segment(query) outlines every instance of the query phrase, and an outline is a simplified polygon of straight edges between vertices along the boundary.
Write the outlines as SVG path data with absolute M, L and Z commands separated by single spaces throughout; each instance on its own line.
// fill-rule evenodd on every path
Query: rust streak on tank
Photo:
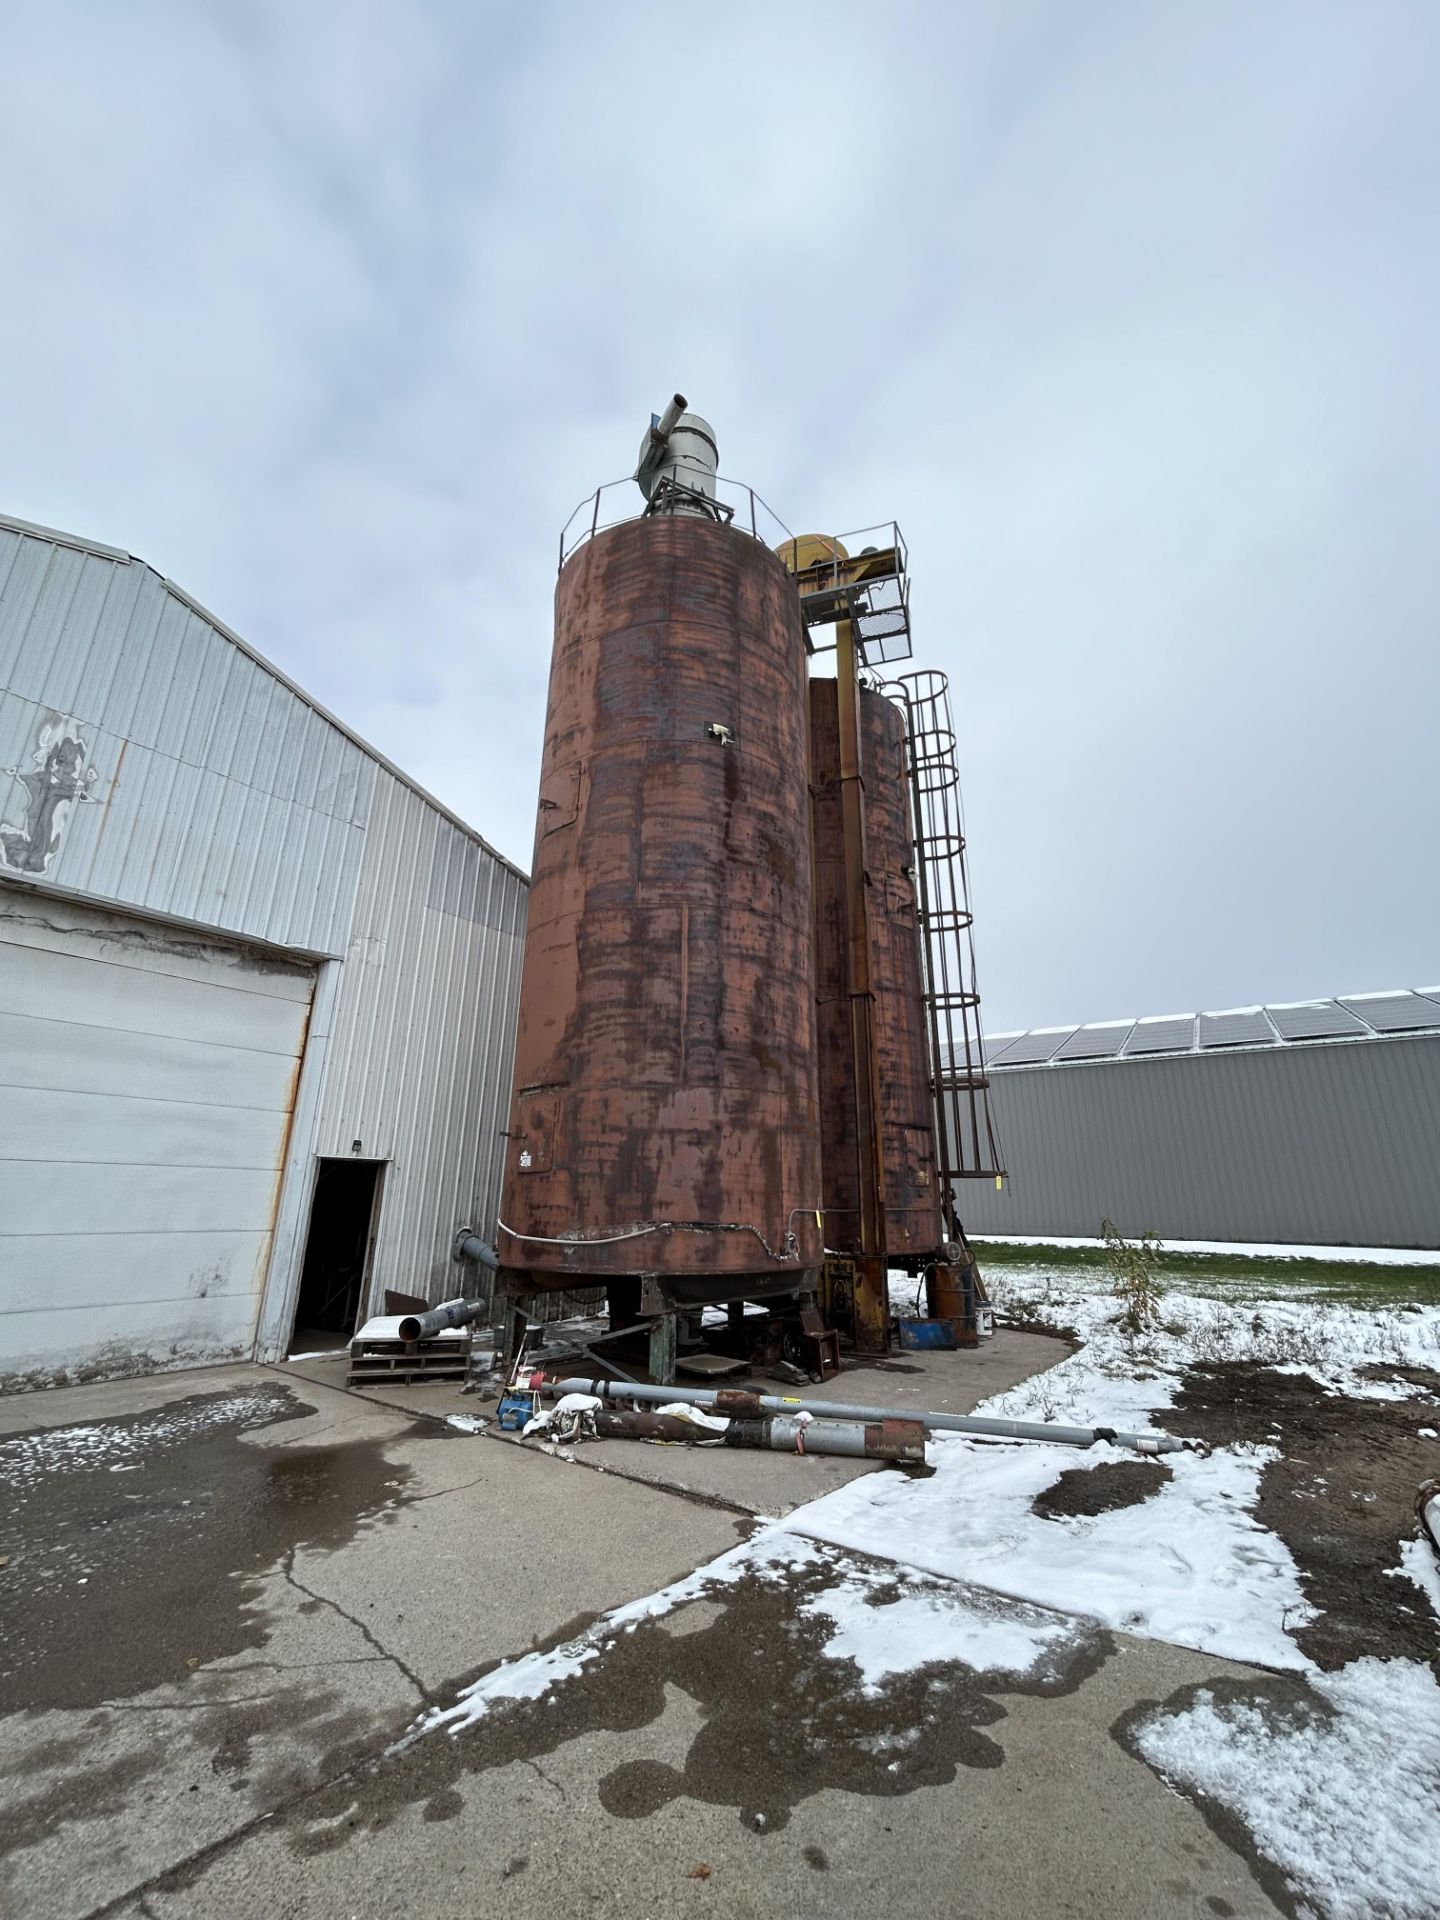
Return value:
M 643 1273 L 696 1281 L 723 1275 L 727 1293 L 800 1284 L 820 1263 L 820 1175 L 807 770 L 806 650 L 798 598 L 781 562 L 756 540 L 706 519 L 659 515 L 615 526 L 579 548 L 560 575 L 504 1189 L 502 1258 L 542 1289 Z
M 893 702 L 862 686 L 859 696 L 863 764 L 873 1030 L 879 1065 L 887 1253 L 897 1256 L 933 1253 L 943 1242 L 937 1180 L 903 716 Z M 810 688 L 815 861 L 818 1030 L 827 1245 L 844 1252 L 860 1252 L 859 1172 L 854 1120 L 853 1053 L 845 958 L 847 932 L 836 681 L 816 678 Z

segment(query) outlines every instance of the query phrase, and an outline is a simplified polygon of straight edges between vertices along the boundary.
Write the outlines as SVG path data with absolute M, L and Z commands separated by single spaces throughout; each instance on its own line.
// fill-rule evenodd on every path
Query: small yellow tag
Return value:
M 1003 1176 L 997 1175 L 995 1181 L 996 1190 L 1003 1190 Z

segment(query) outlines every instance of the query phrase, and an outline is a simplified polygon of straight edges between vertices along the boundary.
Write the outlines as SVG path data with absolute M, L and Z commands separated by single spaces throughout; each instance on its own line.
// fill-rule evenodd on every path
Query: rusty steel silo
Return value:
M 793 582 L 774 553 L 713 511 L 713 435 L 694 415 L 670 416 L 669 466 L 651 467 L 646 515 L 596 532 L 564 561 L 559 582 L 498 1251 L 516 1286 L 545 1290 L 605 1284 L 622 1297 L 644 1275 L 679 1305 L 811 1285 L 822 1258 L 805 631 Z
M 883 1221 L 881 1251 L 896 1260 L 933 1254 L 944 1245 L 938 1178 L 904 714 L 891 700 L 861 684 L 858 690 L 870 984 Z M 819 1070 L 827 1246 L 849 1254 L 862 1249 L 860 1154 L 868 1147 L 857 1124 L 856 1069 L 847 952 L 852 933 L 843 838 L 839 702 L 837 680 L 816 678 L 809 685 L 814 822 Z

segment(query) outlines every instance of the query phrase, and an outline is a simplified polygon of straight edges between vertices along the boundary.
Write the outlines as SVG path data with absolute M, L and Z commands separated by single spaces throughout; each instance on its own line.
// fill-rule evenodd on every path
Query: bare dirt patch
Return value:
M 1031 1501 L 1031 1511 L 1041 1518 L 1095 1517 L 1105 1512 L 1137 1505 L 1156 1494 L 1173 1476 L 1171 1470 L 1158 1461 L 1105 1462 L 1098 1466 L 1066 1469 Z
M 1255 1517 L 1284 1540 L 1300 1569 L 1304 1592 L 1321 1617 L 1293 1633 L 1296 1643 L 1324 1670 L 1333 1670 L 1360 1656 L 1399 1657 L 1440 1665 L 1440 1622 L 1425 1595 L 1411 1580 L 1395 1576 L 1403 1543 L 1416 1537 L 1414 1502 L 1418 1485 L 1436 1472 L 1440 1448 L 1418 1430 L 1439 1425 L 1429 1394 L 1440 1389 L 1440 1375 L 1407 1376 L 1427 1397 L 1403 1400 L 1359 1400 L 1328 1392 L 1313 1378 L 1240 1363 L 1193 1368 L 1165 1419 L 1170 1432 L 1220 1445 L 1246 1442 L 1277 1447 L 1282 1455 L 1262 1473 Z

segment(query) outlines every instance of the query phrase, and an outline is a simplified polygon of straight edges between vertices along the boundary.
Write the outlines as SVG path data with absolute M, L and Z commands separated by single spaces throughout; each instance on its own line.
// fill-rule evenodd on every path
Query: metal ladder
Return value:
M 1003 1178 L 1005 1169 L 990 1110 L 979 1011 L 956 740 L 945 673 L 920 669 L 885 683 L 884 691 L 902 707 L 906 716 L 916 888 L 930 1047 L 931 1085 L 935 1104 L 937 1164 L 947 1223 L 955 1237 L 964 1241 L 956 1209 L 955 1183 L 962 1179 Z

